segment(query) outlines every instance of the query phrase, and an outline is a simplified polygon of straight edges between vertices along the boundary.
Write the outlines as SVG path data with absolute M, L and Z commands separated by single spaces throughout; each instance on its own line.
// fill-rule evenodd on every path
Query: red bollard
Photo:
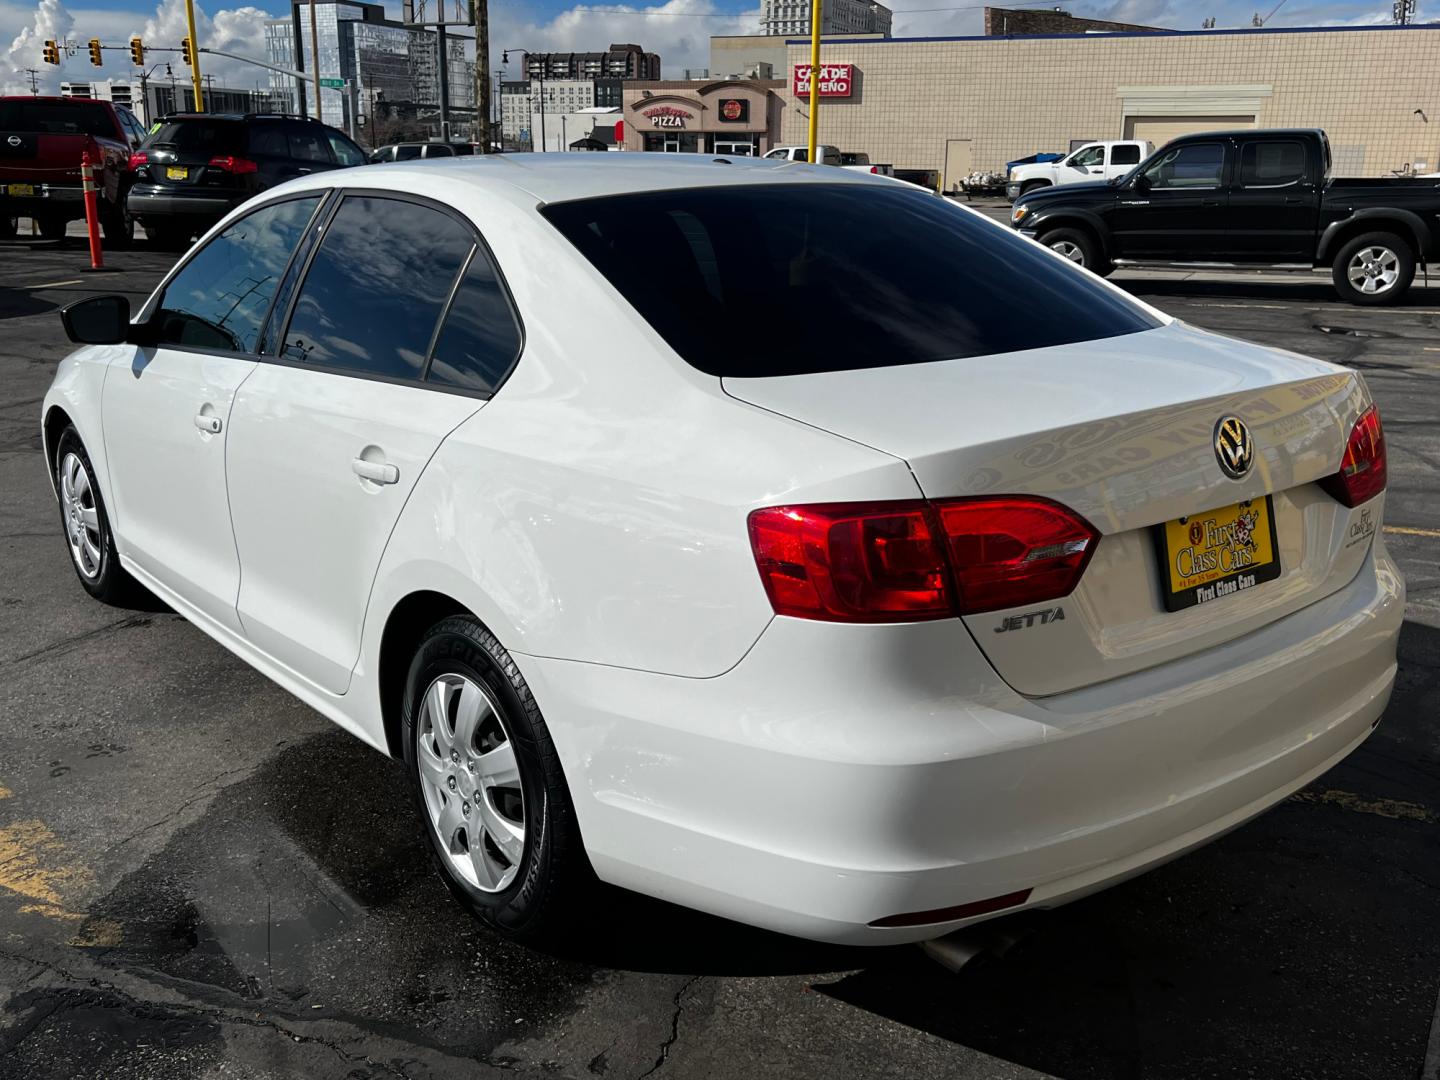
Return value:
M 91 268 L 95 270 L 103 269 L 103 260 L 100 236 L 97 190 L 94 180 L 94 171 L 88 150 L 82 154 L 81 170 L 83 195 L 90 252 Z

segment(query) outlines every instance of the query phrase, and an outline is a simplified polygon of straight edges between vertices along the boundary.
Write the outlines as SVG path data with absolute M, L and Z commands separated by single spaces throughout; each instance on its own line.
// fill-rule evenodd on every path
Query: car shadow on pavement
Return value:
M 59 305 L 51 301 L 42 299 L 22 289 L 0 286 L 0 320 L 36 315 L 57 309 Z

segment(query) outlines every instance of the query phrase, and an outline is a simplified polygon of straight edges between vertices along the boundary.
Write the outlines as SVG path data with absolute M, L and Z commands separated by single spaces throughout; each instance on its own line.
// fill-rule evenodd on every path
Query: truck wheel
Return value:
M 0 240 L 12 240 L 18 235 L 18 218 L 0 209 Z
M 1019 197 L 1022 198 L 1031 193 L 1039 189 L 1048 188 L 1051 184 L 1043 180 L 1041 181 L 1031 181 L 1026 183 L 1021 186 Z
M 1341 247 L 1334 260 L 1332 276 L 1335 287 L 1342 299 L 1355 304 L 1368 305 L 1382 305 L 1398 302 L 1409 289 L 1415 275 L 1416 261 L 1410 245 L 1398 235 L 1384 231 L 1359 235 Z
M 107 204 L 102 207 L 101 220 L 105 245 L 113 250 L 126 250 L 132 245 L 135 231 L 135 223 L 123 204 Z
M 1069 260 L 1104 277 L 1113 271 L 1113 266 L 1102 256 L 1094 239 L 1087 233 L 1077 229 L 1058 228 L 1041 235 L 1039 242 Z
M 36 224 L 43 239 L 48 240 L 63 240 L 66 235 L 68 223 L 64 218 L 50 215 L 35 218 Z

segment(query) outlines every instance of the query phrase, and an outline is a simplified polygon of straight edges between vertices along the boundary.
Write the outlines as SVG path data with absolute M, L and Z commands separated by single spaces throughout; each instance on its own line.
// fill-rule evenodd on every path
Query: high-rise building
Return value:
M 868 33 L 890 34 L 893 15 L 887 7 L 869 0 L 822 0 L 821 31 L 822 35 Z M 761 16 L 762 32 L 767 35 L 808 36 L 811 32 L 811 0 L 763 0 Z
M 647 52 L 638 44 L 611 44 L 605 52 L 559 52 L 526 54 L 525 73 L 532 79 L 544 78 L 548 82 L 553 79 L 594 79 L 612 77 L 624 80 L 655 79 L 660 78 L 661 60 L 658 54 Z
M 440 100 L 440 73 L 438 35 L 432 30 L 409 27 L 386 18 L 383 6 L 354 0 L 317 0 L 315 11 L 318 35 L 321 79 L 349 80 L 354 85 L 362 119 L 382 103 L 387 108 L 437 110 Z M 292 18 L 270 20 L 266 25 L 266 52 L 270 63 L 294 68 L 297 42 L 307 75 L 313 74 L 309 3 L 305 0 L 292 0 Z M 468 128 L 468 112 L 474 104 L 473 63 L 466 55 L 467 38 L 452 34 L 447 36 L 447 82 L 453 129 Z M 342 129 L 349 123 L 347 95 L 342 88 L 321 87 L 322 119 Z M 271 88 L 296 95 L 295 78 L 271 72 Z M 317 116 L 314 85 L 308 79 L 304 89 L 306 113 Z

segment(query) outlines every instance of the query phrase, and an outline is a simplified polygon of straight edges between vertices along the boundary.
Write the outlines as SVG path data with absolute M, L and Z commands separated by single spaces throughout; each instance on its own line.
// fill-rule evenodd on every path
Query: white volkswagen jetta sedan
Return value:
M 893 182 L 811 166 L 639 154 L 477 158 L 328 173 L 279 187 L 235 211 L 193 247 L 133 318 L 123 297 L 85 299 L 63 314 L 78 351 L 62 362 L 43 406 L 43 436 L 73 563 L 84 589 L 109 602 L 142 584 L 257 669 L 372 746 L 405 762 L 438 868 L 457 895 L 496 929 L 525 937 L 560 926 L 593 877 L 734 919 L 819 940 L 874 944 L 936 937 L 988 915 L 1055 905 L 1168 860 L 1261 812 L 1344 758 L 1372 731 L 1391 693 L 1404 586 L 1381 538 L 1386 464 L 1380 421 L 1362 377 L 1346 369 L 1185 327 L 984 217 Z

